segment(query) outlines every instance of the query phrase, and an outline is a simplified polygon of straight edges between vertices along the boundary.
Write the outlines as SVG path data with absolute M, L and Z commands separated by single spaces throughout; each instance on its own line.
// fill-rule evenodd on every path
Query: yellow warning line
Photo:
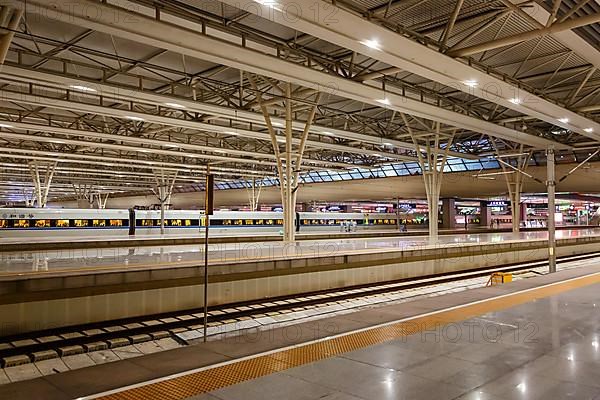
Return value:
M 176 400 L 198 395 L 288 369 L 366 347 L 439 327 L 443 325 L 468 319 L 490 312 L 504 309 L 592 284 L 600 283 L 600 273 L 588 275 L 492 298 L 390 323 L 385 324 L 275 351 L 185 373 L 155 381 L 133 386 L 93 397 L 105 400 Z

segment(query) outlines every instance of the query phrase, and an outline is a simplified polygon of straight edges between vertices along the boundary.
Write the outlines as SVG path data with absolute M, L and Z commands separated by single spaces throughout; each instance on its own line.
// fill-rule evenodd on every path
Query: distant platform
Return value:
M 65 236 L 55 234 L 44 237 L 9 237 L 0 237 L 0 252 L 36 251 L 97 248 L 123 247 L 160 246 L 204 244 L 204 232 L 182 234 L 154 234 L 126 236 L 120 235 L 102 235 L 94 236 L 88 235 L 79 237 Z M 427 235 L 428 231 L 424 228 L 410 228 L 405 232 L 390 229 L 380 230 L 361 230 L 353 232 L 341 232 L 337 230 L 318 232 L 300 232 L 296 234 L 297 241 L 355 238 L 410 237 Z M 241 232 L 234 235 L 227 233 L 211 233 L 209 241 L 216 244 L 227 243 L 241 243 L 275 241 L 281 241 L 283 236 L 279 233 L 255 232 Z M 511 228 L 505 227 L 498 229 L 492 229 L 485 227 L 474 226 L 467 229 L 462 228 L 450 229 L 440 229 L 439 235 L 451 235 L 469 233 L 508 233 L 512 232 Z M 557 227 L 557 231 L 564 230 L 593 229 L 599 227 L 589 226 L 566 226 Z M 521 232 L 543 232 L 546 228 L 523 228 Z
M 307 236 L 297 243 L 286 243 L 278 241 L 225 243 L 209 244 L 209 264 L 214 265 L 235 262 L 265 261 L 351 255 L 433 248 L 443 246 L 478 245 L 528 242 L 546 240 L 547 232 L 531 231 L 514 234 L 510 232 L 480 233 L 463 231 L 441 236 L 432 241 L 427 235 L 390 237 L 381 232 L 375 233 L 373 237 L 364 238 L 364 233 L 354 233 L 314 240 Z M 87 273 L 97 271 L 123 271 L 165 267 L 171 268 L 197 266 L 203 259 L 203 247 L 195 245 L 171 245 L 167 244 L 139 246 L 132 239 L 124 238 L 119 242 L 123 247 L 73 249 L 67 250 L 51 250 L 36 252 L 29 251 L 0 253 L 0 277 L 6 277 L 10 275 L 54 275 L 58 273 Z M 556 234 L 557 240 L 564 239 L 590 237 L 600 237 L 600 228 L 594 229 L 559 229 Z M 60 239 L 49 238 L 47 243 L 60 243 Z

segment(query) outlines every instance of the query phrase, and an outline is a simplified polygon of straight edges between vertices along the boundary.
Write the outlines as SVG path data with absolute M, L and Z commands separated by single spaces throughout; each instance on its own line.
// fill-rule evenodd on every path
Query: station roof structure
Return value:
M 509 155 L 517 151 L 533 151 L 532 163 L 543 164 L 545 148 L 553 147 L 572 162 L 585 160 L 600 144 L 600 2 L 596 0 L 423 0 L 212 0 L 79 0 L 76 4 L 69 0 L 3 1 L 0 11 L 2 69 L 0 75 L 0 201 L 17 201 L 32 187 L 28 163 L 56 163 L 50 197 L 59 198 L 73 195 L 73 185 L 94 185 L 99 191 L 114 193 L 147 193 L 157 171 L 178 172 L 176 191 L 201 190 L 208 165 L 222 189 L 243 187 L 253 178 L 277 184 L 276 159 L 261 104 L 271 116 L 278 143 L 284 147 L 285 103 L 284 83 L 292 83 L 294 140 L 298 141 L 313 106 L 317 106 L 300 169 L 304 182 L 420 174 L 414 139 L 432 134 L 438 123 L 441 134 L 454 134 L 447 171 L 498 168 L 495 153 Z

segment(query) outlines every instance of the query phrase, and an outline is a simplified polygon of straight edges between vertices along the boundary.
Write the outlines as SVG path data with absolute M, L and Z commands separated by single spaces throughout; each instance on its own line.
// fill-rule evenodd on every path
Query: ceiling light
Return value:
M 334 134 L 330 132 L 326 131 L 320 132 L 324 135 L 329 136 L 334 136 Z
M 271 6 L 271 7 L 277 4 L 277 2 L 273 0 L 254 0 L 258 3 L 264 6 Z
M 478 84 L 478 82 L 474 80 L 468 80 L 463 82 L 466 86 L 472 87 L 476 87 Z
M 386 105 L 390 105 L 390 102 L 388 98 L 383 98 L 385 99 L 377 99 L 376 101 L 382 104 Z
M 363 40 L 365 41 L 361 41 L 360 43 L 372 49 L 379 50 L 381 50 L 380 43 L 376 40 Z
M 239 133 L 231 131 L 225 131 L 224 134 L 236 136 L 239 136 Z
M 595 130 L 592 128 L 585 128 L 584 131 L 588 133 L 591 133 Z
M 522 100 L 518 98 L 513 98 L 509 99 L 509 103 L 510 102 L 514 104 L 518 104 L 517 105 L 522 103 Z
M 386 142 L 381 143 L 385 146 L 388 146 L 393 147 L 394 145 L 392 143 Z
M 14 126 L 8 124 L 0 123 L 0 127 L 3 128 L 14 128 Z
M 186 107 L 180 104 L 174 103 L 165 103 L 165 105 L 169 107 L 181 109 L 185 109 Z
M 70 88 L 80 91 L 85 92 L 97 92 L 97 90 L 86 86 L 80 85 L 70 85 Z
M 382 155 L 377 153 L 373 153 L 372 156 L 378 157 L 382 157 Z
M 144 121 L 144 119 L 140 117 L 134 116 L 127 116 L 124 118 L 126 118 L 133 121 Z
M 272 125 L 275 126 L 282 127 L 285 126 L 281 123 L 277 122 L 273 122 Z
M 558 119 L 558 121 L 564 124 L 565 124 L 569 123 L 569 119 L 567 118 L 562 118 Z

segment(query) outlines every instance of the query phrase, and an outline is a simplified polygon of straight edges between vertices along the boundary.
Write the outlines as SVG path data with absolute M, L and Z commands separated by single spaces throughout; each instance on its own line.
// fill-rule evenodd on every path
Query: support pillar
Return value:
M 268 110 L 269 100 L 263 101 L 262 94 L 252 74 L 247 73 L 248 79 L 256 96 L 256 100 L 260 107 L 268 129 L 277 162 L 277 171 L 280 184 L 280 191 L 282 202 L 284 222 L 283 231 L 283 240 L 287 242 L 295 241 L 295 233 L 299 227 L 295 227 L 297 190 L 299 189 L 299 174 L 309 132 L 316 113 L 321 94 L 316 93 L 301 135 L 299 144 L 294 148 L 292 129 L 293 108 L 292 87 L 291 83 L 285 83 L 283 91 L 278 85 L 272 85 L 272 89 L 278 90 L 284 95 L 285 121 L 285 139 L 278 137 L 271 121 L 271 116 Z M 280 141 L 284 143 L 283 154 L 280 149 Z
M 177 172 L 166 172 L 163 170 L 154 170 L 154 174 L 157 186 L 153 191 L 160 203 L 160 230 L 161 234 L 165 234 L 165 211 L 170 205 L 173 188 L 177 177 Z
M 94 186 L 85 184 L 73 184 L 73 188 L 76 196 L 77 202 L 77 207 L 81 209 L 89 209 L 94 208 L 93 206 L 95 201 L 94 198 L 95 194 L 93 191 Z
M 96 192 L 94 198 L 95 198 L 95 202 L 98 209 L 104 209 L 106 208 L 106 204 L 109 197 L 110 193 L 106 193 L 104 196 L 101 192 Z
M 259 200 L 263 185 L 262 183 L 262 179 L 257 182 L 257 180 L 253 178 L 250 184 L 252 186 L 247 189 L 249 201 L 249 207 L 251 211 L 258 211 Z
M 454 137 L 455 131 L 449 134 L 441 133 L 439 121 L 435 125 L 435 132 L 416 135 L 411 127 L 405 114 L 401 114 L 405 125 L 413 141 L 423 176 L 426 191 L 429 213 L 429 237 L 434 240 L 438 237 L 438 225 L 440 192 L 444 168 Z
M 548 224 L 547 222 L 548 232 L 549 258 L 549 272 L 551 273 L 556 272 L 556 251 L 555 228 L 555 213 L 556 209 L 555 202 L 555 155 L 553 146 L 547 149 L 547 181 L 548 203 Z
M 520 206 L 521 202 L 521 197 L 524 181 L 524 176 L 532 177 L 525 172 L 528 166 L 531 155 L 531 150 L 527 153 L 523 153 L 523 145 L 519 145 L 519 149 L 513 149 L 519 152 L 516 158 L 516 166 L 514 166 L 508 162 L 502 160 L 493 138 L 490 138 L 496 152 L 498 161 L 503 171 L 506 180 L 508 191 L 508 196 L 511 208 L 512 226 L 512 231 L 517 234 L 520 230 L 521 214 L 521 210 Z
M 49 192 L 52 180 L 57 164 L 56 162 L 52 163 L 46 163 L 37 161 L 33 161 L 28 164 L 34 186 L 35 200 L 35 207 L 40 208 L 46 207 Z
M 481 201 L 480 204 L 480 226 L 485 227 L 490 227 L 491 225 L 492 218 L 491 213 L 491 209 L 486 201 Z
M 455 199 L 451 198 L 442 199 L 442 228 L 449 229 L 456 229 L 456 212 Z

